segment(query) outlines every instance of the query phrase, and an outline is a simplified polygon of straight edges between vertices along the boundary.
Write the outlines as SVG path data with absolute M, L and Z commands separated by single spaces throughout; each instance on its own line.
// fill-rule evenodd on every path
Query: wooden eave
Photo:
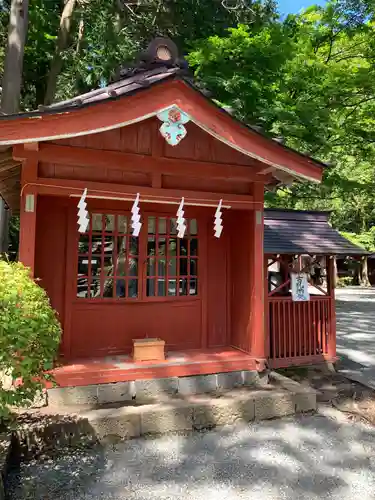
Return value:
M 323 166 L 314 160 L 287 148 L 247 127 L 235 119 L 181 79 L 174 79 L 161 82 L 122 97 L 98 101 L 77 109 L 59 108 L 53 111 L 3 117 L 0 121 L 0 146 L 54 140 L 101 132 L 129 125 L 152 117 L 162 110 L 174 105 L 188 113 L 194 123 L 212 136 L 245 155 L 253 158 L 264 164 L 264 173 L 274 173 L 277 180 L 291 178 L 321 182 Z
M 7 148 L 9 149 L 0 152 L 0 193 L 7 206 L 15 211 L 17 211 L 19 205 L 20 187 L 21 163 L 12 158 L 12 148 Z

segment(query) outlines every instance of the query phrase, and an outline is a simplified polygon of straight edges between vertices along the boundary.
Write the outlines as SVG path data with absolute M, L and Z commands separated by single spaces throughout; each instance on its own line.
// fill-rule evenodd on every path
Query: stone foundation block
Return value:
M 254 396 L 246 398 L 242 399 L 241 399 L 236 402 L 237 410 L 241 414 L 242 418 L 243 421 L 248 422 L 254 420 L 255 416 L 255 407 Z
M 196 401 L 193 407 L 193 428 L 199 430 L 212 428 L 217 426 L 230 425 L 240 421 L 244 421 L 247 422 L 254 419 L 254 402 L 252 398 L 246 400 L 242 400 L 226 398 L 215 399 Z
M 91 413 L 85 415 L 99 440 L 114 444 L 117 441 L 126 440 L 132 438 L 141 436 L 141 430 L 139 408 L 133 407 L 123 407 L 125 408 L 113 409 L 105 409 L 95 410 Z
M 188 405 L 173 405 L 164 404 L 160 405 L 145 406 L 140 413 L 141 417 L 141 434 L 160 434 L 169 432 L 184 431 L 192 430 L 193 420 L 193 409 Z
M 295 413 L 295 407 L 293 394 L 278 393 L 276 392 L 272 393 L 264 391 L 259 391 L 254 397 L 255 419 L 262 420 L 290 415 Z
M 151 399 L 156 399 L 161 396 L 165 394 L 173 395 L 178 392 L 178 377 L 172 377 L 168 378 L 164 378 L 151 380 L 135 380 L 135 387 L 136 399 L 144 400 Z
M 316 394 L 316 393 L 311 391 L 307 391 L 305 392 L 301 392 L 294 395 L 295 406 L 295 410 L 297 413 L 300 412 L 313 411 L 317 409 Z
M 94 385 L 87 385 L 89 386 L 66 387 L 60 388 L 56 388 L 48 389 L 47 393 L 48 397 L 48 405 L 54 407 L 52 406 L 77 405 L 96 405 L 99 403 L 98 394 L 98 386 Z
M 97 387 L 98 394 L 97 395 L 99 404 L 103 404 L 107 403 L 127 401 L 132 400 L 135 396 L 135 382 L 119 382 L 117 383 L 100 384 Z
M 257 371 L 253 371 L 245 370 L 246 371 L 242 371 L 242 375 L 243 385 L 246 386 L 255 386 L 260 383 L 259 382 L 260 380 L 259 375 Z
M 219 399 L 213 402 L 211 401 L 197 403 L 193 408 L 193 428 L 197 430 L 207 429 L 228 424 L 232 424 L 239 420 L 240 416 L 228 402 Z
M 217 374 L 217 388 L 219 391 L 224 390 L 230 390 L 237 387 L 241 387 L 243 384 L 243 375 L 241 371 L 236 372 L 220 373 Z
M 191 395 L 204 393 L 215 392 L 217 389 L 217 377 L 216 373 L 211 375 L 207 375 L 184 377 L 180 377 L 178 380 L 178 390 L 179 394 L 184 395 Z

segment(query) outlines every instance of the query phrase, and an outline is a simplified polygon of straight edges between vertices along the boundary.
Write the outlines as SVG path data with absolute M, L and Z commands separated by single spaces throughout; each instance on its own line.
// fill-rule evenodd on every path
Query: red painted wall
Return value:
M 167 346 L 170 350 L 190 349 L 227 345 L 227 245 L 229 233 L 227 229 L 223 233 L 223 237 L 219 239 L 213 237 L 213 218 L 215 209 L 186 207 L 186 216 L 197 217 L 200 236 L 200 261 L 199 266 L 200 296 L 178 301 L 166 298 L 163 302 L 142 302 L 132 303 L 107 301 L 93 302 L 76 298 L 76 268 L 77 264 L 76 199 L 69 199 L 41 196 L 38 200 L 37 210 L 36 259 L 35 274 L 50 297 L 52 305 L 58 312 L 64 327 L 64 356 L 74 358 L 131 352 L 133 338 L 150 337 L 160 337 L 166 340 Z M 112 210 L 128 211 L 131 204 L 105 200 L 88 200 L 89 210 L 108 212 Z M 173 213 L 175 207 L 166 207 L 162 205 L 148 205 L 147 210 L 153 213 L 160 211 Z
M 39 283 L 47 292 L 50 298 L 53 308 L 58 312 L 61 323 L 64 324 L 65 286 L 66 250 L 67 222 L 68 209 L 67 208 L 67 200 L 51 197 L 39 196 L 37 202 L 36 241 L 35 266 L 35 278 L 40 279 Z
M 76 298 L 77 241 L 76 216 L 77 198 L 41 197 L 38 204 L 37 219 L 36 272 L 64 322 L 64 348 L 66 357 L 98 356 L 113 353 L 130 352 L 133 338 L 158 336 L 165 339 L 169 348 L 175 350 L 181 349 L 222 346 L 230 344 L 245 350 L 248 348 L 247 327 L 249 323 L 250 291 L 249 275 L 250 271 L 250 235 L 252 230 L 248 213 L 224 209 L 224 230 L 221 239 L 213 237 L 213 228 L 215 208 L 186 207 L 186 216 L 198 218 L 200 237 L 199 298 L 175 299 L 158 302 L 93 302 Z M 188 124 L 188 135 L 176 148 L 168 146 L 157 130 L 160 124 L 155 118 L 144 122 L 113 131 L 54 142 L 77 147 L 119 151 L 174 158 L 179 159 L 250 165 L 252 160 L 216 140 L 191 123 Z M 57 163 L 39 163 L 38 172 L 39 177 L 55 178 L 93 180 L 105 183 L 140 185 L 152 185 L 152 174 L 138 170 L 131 172 L 108 166 L 108 168 L 69 166 Z M 161 181 L 164 188 L 191 189 L 201 191 L 246 194 L 252 192 L 249 183 L 231 179 L 221 180 L 201 179 L 163 174 Z M 107 211 L 115 210 L 128 211 L 132 203 L 109 200 L 89 200 L 89 210 Z M 175 213 L 176 207 L 171 205 L 146 205 L 142 207 L 142 211 Z
M 158 155 L 171 158 L 234 164 L 239 165 L 253 165 L 255 161 L 209 135 L 192 122 L 186 123 L 187 135 L 177 147 L 169 146 L 161 136 L 158 129 L 162 123 L 156 118 L 152 118 L 145 121 L 124 127 L 101 133 L 54 141 L 55 144 L 98 149 L 120 151 L 145 155 L 151 155 L 157 143 Z
M 230 238 L 230 271 L 231 281 L 230 304 L 231 334 L 230 339 L 231 345 L 241 349 L 247 351 L 249 343 L 247 334 L 251 310 L 250 309 L 251 286 L 250 255 L 251 221 L 250 212 L 240 211 L 233 211 L 229 214 Z
M 223 346 L 228 345 L 228 319 L 229 315 L 228 304 L 229 282 L 228 269 L 229 229 L 224 216 L 224 227 L 222 235 L 220 239 L 215 238 L 213 234 L 213 216 L 209 223 L 208 232 L 207 285 L 208 344 L 209 347 Z

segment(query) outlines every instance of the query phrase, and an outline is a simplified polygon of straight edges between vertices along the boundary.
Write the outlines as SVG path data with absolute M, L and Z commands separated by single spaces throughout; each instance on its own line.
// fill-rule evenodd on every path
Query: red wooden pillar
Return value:
M 263 212 L 264 196 L 264 185 L 259 183 L 255 183 L 253 192 L 254 200 L 258 205 L 251 215 L 252 222 L 251 227 L 252 232 L 250 246 L 250 267 L 251 273 L 250 280 L 250 315 L 248 328 L 249 348 L 250 353 L 257 361 L 257 367 L 260 371 L 265 367 L 265 363 L 268 356 L 268 352 L 265 325 L 265 303 L 264 296 L 265 292 L 264 288 L 265 284 L 264 271 L 264 216 Z
M 22 164 L 21 184 L 22 188 L 20 214 L 20 229 L 19 252 L 19 259 L 23 264 L 31 269 L 31 274 L 34 275 L 35 257 L 36 216 L 37 194 L 35 186 L 29 185 L 37 179 L 37 168 L 38 164 L 36 160 L 27 160 Z
M 270 355 L 270 323 L 269 319 L 270 319 L 269 301 L 268 280 L 268 256 L 264 256 L 264 323 L 265 327 L 264 333 L 266 341 L 266 358 L 269 359 Z
M 334 257 L 327 257 L 327 282 L 328 292 L 330 299 L 330 314 L 328 336 L 327 343 L 328 341 L 328 353 L 329 359 L 333 361 L 336 357 L 336 315 L 335 292 L 335 261 Z

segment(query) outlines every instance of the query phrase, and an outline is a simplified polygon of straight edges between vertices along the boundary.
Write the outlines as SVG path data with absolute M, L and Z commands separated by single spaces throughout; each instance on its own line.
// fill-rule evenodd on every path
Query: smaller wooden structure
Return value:
M 269 362 L 272 367 L 286 367 L 292 365 L 318 363 L 326 360 L 333 361 L 336 356 L 336 323 L 334 285 L 334 258 L 342 256 L 360 257 L 368 252 L 348 241 L 329 225 L 329 212 L 269 209 L 265 211 L 265 264 L 268 280 L 268 289 L 266 295 L 267 325 L 269 348 Z M 309 301 L 293 301 L 291 290 L 291 276 L 292 272 L 306 274 L 309 282 Z

